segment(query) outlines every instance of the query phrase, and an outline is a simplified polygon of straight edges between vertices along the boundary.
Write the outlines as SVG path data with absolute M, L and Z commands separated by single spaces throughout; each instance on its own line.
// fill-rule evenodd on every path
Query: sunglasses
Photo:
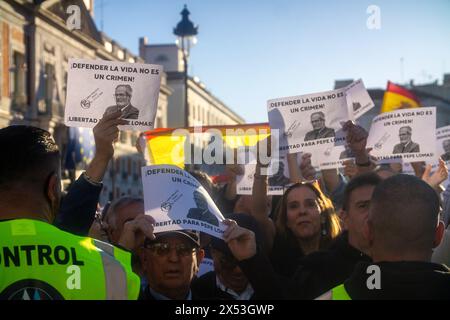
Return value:
M 161 257 L 168 256 L 173 248 L 176 252 L 178 256 L 184 257 L 189 256 L 195 251 L 195 247 L 191 245 L 181 244 L 175 245 L 173 246 L 167 243 L 155 243 L 151 244 L 146 244 L 145 243 L 144 248 L 148 249 L 153 253 Z

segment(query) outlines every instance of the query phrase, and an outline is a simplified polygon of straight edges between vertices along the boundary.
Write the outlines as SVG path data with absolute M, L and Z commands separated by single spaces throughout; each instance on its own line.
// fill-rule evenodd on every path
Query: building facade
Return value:
M 40 127 L 51 132 L 64 155 L 68 141 L 68 129 L 64 124 L 64 111 L 67 83 L 68 59 L 73 58 L 98 59 L 134 63 L 144 61 L 97 29 L 92 16 L 93 0 L 59 0 L 2 0 L 0 4 L 0 128 L 13 124 L 25 124 Z M 120 136 L 120 141 L 116 146 L 115 158 L 124 158 L 123 162 L 128 163 L 127 157 L 131 157 L 130 165 L 120 165 L 127 170 L 111 173 L 110 180 L 104 179 L 109 199 L 124 194 L 139 195 L 139 191 L 131 187 L 134 183 L 133 172 L 133 163 L 140 164 L 138 155 L 134 146 L 138 133 L 123 131 Z M 156 124 L 162 127 L 167 126 L 167 115 L 168 97 L 172 93 L 166 82 L 167 76 L 163 73 L 158 105 Z M 79 27 L 73 29 L 69 23 L 74 17 L 79 20 Z M 68 6 L 75 6 L 76 11 L 71 11 Z M 120 166 L 112 166 L 110 171 Z M 128 174 L 131 178 L 123 179 Z
M 233 125 L 245 123 L 245 120 L 225 104 L 221 100 L 214 96 L 198 78 L 188 76 L 187 82 L 184 74 L 184 67 L 182 51 L 175 44 L 149 45 L 146 38 L 139 39 L 139 49 L 140 57 L 149 63 L 162 65 L 167 75 L 167 84 L 173 91 L 168 100 L 168 119 L 167 126 L 172 128 L 185 127 L 185 87 L 187 83 L 187 91 L 189 111 L 188 126 L 192 126 L 201 125 L 205 126 L 212 125 Z

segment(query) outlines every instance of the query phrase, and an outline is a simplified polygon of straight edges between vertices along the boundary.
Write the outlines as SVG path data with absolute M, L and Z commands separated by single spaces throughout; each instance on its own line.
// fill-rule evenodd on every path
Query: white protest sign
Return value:
M 312 94 L 282 98 L 267 101 L 269 122 L 271 129 L 276 129 L 280 130 L 280 138 L 279 147 L 280 153 L 295 153 L 309 149 L 341 142 L 345 140 L 341 124 L 350 119 L 345 92 L 345 88 L 336 90 Z
M 268 180 L 267 195 L 283 195 L 285 187 L 291 183 L 289 177 L 290 177 L 288 164 L 286 156 L 281 156 L 276 159 L 271 159 L 268 169 Z M 244 195 L 251 195 L 253 191 L 254 176 L 256 169 L 256 160 L 243 165 L 244 171 L 244 175 L 238 175 L 236 180 L 237 194 Z M 300 165 L 302 153 L 297 153 L 297 159 L 298 165 Z
M 437 149 L 436 156 L 432 164 L 432 172 L 434 173 L 438 168 L 439 162 L 439 158 L 445 161 L 447 167 L 450 167 L 450 126 L 447 126 L 436 129 L 436 139 L 437 143 L 436 148 Z M 450 182 L 450 173 L 449 176 L 442 184 L 447 188 Z
M 436 143 L 429 143 L 436 140 L 436 107 L 427 107 L 425 108 L 404 109 L 386 113 L 382 113 L 373 119 L 367 143 L 367 148 L 373 148 L 371 153 L 380 163 L 401 162 L 432 161 L 436 155 Z
M 65 125 L 75 127 L 94 127 L 105 114 L 122 111 L 122 118 L 128 120 L 128 125 L 118 126 L 122 130 L 136 130 L 143 131 L 153 129 L 156 113 L 161 80 L 162 66 L 146 64 L 115 62 L 101 60 L 69 59 L 67 94 L 65 112 Z
M 203 275 L 212 271 L 214 271 L 214 263 L 213 259 L 204 257 L 206 258 L 203 258 L 199 266 L 199 269 L 197 273 L 197 277 L 201 277 Z
M 320 170 L 335 169 L 344 167 L 343 162 L 347 160 L 351 160 L 355 158 L 350 148 L 346 144 L 342 146 L 334 146 L 332 145 L 327 148 L 322 149 L 318 150 L 315 150 L 314 154 L 319 160 L 319 166 Z
M 355 120 L 362 116 L 365 113 L 374 107 L 375 105 L 368 93 L 361 78 L 352 83 L 345 88 L 346 89 L 345 94 L 346 92 L 347 103 L 349 110 L 349 114 L 353 114 L 353 119 L 350 120 Z
M 447 163 L 445 164 L 450 164 L 450 126 L 446 126 L 444 127 L 438 128 L 436 131 L 437 150 L 436 159 L 436 163 L 439 156 L 441 158 Z
M 206 190 L 202 187 L 198 181 L 187 172 L 173 165 L 154 165 L 142 167 L 142 177 L 144 193 L 145 214 L 152 216 L 155 220 L 155 233 L 160 232 L 185 229 L 195 230 L 207 233 L 221 239 L 226 226 L 222 224 L 224 218 Z

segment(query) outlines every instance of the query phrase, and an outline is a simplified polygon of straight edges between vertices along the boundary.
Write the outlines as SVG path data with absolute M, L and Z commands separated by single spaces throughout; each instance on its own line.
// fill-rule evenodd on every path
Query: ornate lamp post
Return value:
M 198 32 L 198 26 L 194 26 L 193 22 L 189 20 L 189 12 L 186 5 L 185 6 L 181 13 L 182 19 L 177 25 L 174 29 L 174 33 L 177 37 L 177 43 L 183 54 L 184 74 L 184 95 L 185 109 L 184 118 L 185 127 L 189 127 L 189 115 L 188 92 L 188 60 L 191 47 L 197 43 L 196 36 Z

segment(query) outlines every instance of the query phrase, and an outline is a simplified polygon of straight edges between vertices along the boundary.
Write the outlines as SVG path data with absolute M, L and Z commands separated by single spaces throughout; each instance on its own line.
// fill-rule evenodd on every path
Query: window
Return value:
M 25 58 L 24 54 L 18 52 L 14 52 L 13 60 L 14 58 L 13 75 L 11 93 L 11 97 L 13 101 L 13 108 L 18 109 L 22 109 L 26 105 L 27 101 L 27 94 L 26 71 L 26 67 Z
M 168 57 L 166 55 L 162 54 L 158 55 L 155 59 L 155 62 L 160 63 L 166 62 L 169 61 Z
M 121 60 L 125 59 L 124 58 L 124 51 L 122 50 L 118 50 L 117 53 L 117 57 Z

